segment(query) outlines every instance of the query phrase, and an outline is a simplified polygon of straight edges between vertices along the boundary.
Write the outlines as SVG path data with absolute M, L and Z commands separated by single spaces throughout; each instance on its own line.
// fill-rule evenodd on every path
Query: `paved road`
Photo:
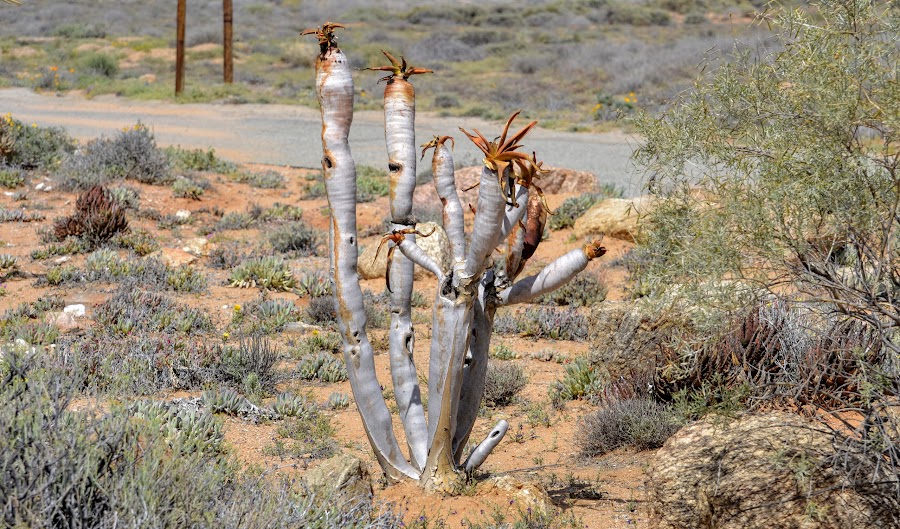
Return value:
M 107 96 L 89 100 L 75 95 L 54 96 L 36 94 L 28 89 L 0 89 L 0 115 L 10 112 L 22 122 L 62 126 L 80 140 L 111 134 L 116 130 L 139 121 L 151 127 L 160 145 L 180 145 L 186 148 L 215 148 L 217 154 L 235 161 L 320 168 L 321 148 L 319 112 L 309 108 L 285 105 L 260 105 L 178 104 L 162 102 L 133 101 Z M 637 141 L 621 133 L 590 134 L 559 132 L 537 128 L 526 139 L 526 149 L 538 151 L 539 158 L 549 165 L 588 171 L 596 174 L 601 182 L 612 183 L 625 189 L 628 197 L 639 193 L 641 177 L 629 159 Z M 417 137 L 422 144 L 434 134 L 451 134 L 457 137 L 456 159 L 473 165 L 481 159 L 480 152 L 458 132 L 457 127 L 477 128 L 486 134 L 498 134 L 501 124 L 468 118 L 447 118 L 421 113 L 417 118 Z M 352 150 L 357 163 L 380 166 L 386 162 L 382 113 L 374 111 L 356 112 L 350 138 Z

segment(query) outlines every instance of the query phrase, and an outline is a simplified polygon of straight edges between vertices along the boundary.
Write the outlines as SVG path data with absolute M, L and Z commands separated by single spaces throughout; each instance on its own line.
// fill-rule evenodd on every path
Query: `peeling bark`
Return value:
M 487 271 L 481 283 L 476 300 L 473 306 L 473 322 L 470 342 L 463 368 L 463 381 L 457 415 L 457 422 L 453 441 L 454 461 L 458 465 L 478 415 L 478 411 L 484 394 L 487 368 L 494 316 L 496 309 L 493 272 Z
M 405 431 L 412 464 L 418 469 L 423 468 L 427 454 L 426 422 L 416 370 L 413 358 L 414 335 L 410 309 L 414 278 L 414 263 L 401 254 L 392 259 L 389 272 L 392 284 L 391 295 L 391 324 L 389 332 L 389 357 L 395 397 L 402 423 Z M 390 203 L 393 231 L 414 227 L 415 222 L 412 218 L 413 195 L 416 182 L 416 150 L 414 126 L 415 114 L 415 94 L 412 84 L 401 78 L 393 78 L 387 81 L 384 96 L 385 139 L 387 148 L 390 185 Z M 415 234 L 406 235 L 410 244 L 415 245 Z
M 451 241 L 453 266 L 445 271 L 416 244 L 412 206 L 416 172 L 414 121 L 416 97 L 407 77 L 430 71 L 412 67 L 384 52 L 392 65 L 372 69 L 391 72 L 385 92 L 385 136 L 389 161 L 392 232 L 384 238 L 402 253 L 390 260 L 391 306 L 390 351 L 391 375 L 399 411 L 409 447 L 409 462 L 403 454 L 392 428 L 392 420 L 377 380 L 372 346 L 367 337 L 365 310 L 357 270 L 356 173 L 348 142 L 353 103 L 353 85 L 348 61 L 336 44 L 333 31 L 341 25 L 328 23 L 310 32 L 318 36 L 321 51 L 316 64 L 316 87 L 322 113 L 323 171 L 331 214 L 330 231 L 331 273 L 339 328 L 351 386 L 368 439 L 382 468 L 390 479 L 412 478 L 428 489 L 450 491 L 456 485 L 463 451 L 471 433 L 483 395 L 494 314 L 498 305 L 524 302 L 563 285 L 605 250 L 597 241 L 556 260 L 538 274 L 516 282 L 498 294 L 496 290 L 514 280 L 539 243 L 546 217 L 539 196 L 529 196 L 530 179 L 541 170 L 535 158 L 519 152 L 519 141 L 537 124 L 532 122 L 507 140 L 507 133 L 516 113 L 508 120 L 498 140 L 492 143 L 479 132 L 465 133 L 485 154 L 472 237 L 466 241 L 463 214 L 455 185 L 452 156 L 444 143 L 449 137 L 435 138 L 433 162 L 434 182 L 443 206 L 444 227 Z M 429 372 L 429 400 L 426 419 L 413 357 L 414 335 L 411 320 L 411 301 L 416 263 L 436 274 L 439 282 L 433 309 Z M 470 473 L 480 466 L 506 433 L 509 424 L 502 420 L 469 456 L 462 468 Z M 505 238 L 507 248 L 505 277 L 496 277 L 489 267 L 491 254 Z M 521 169 L 517 180 L 513 179 L 512 162 Z
M 365 312 L 357 268 L 358 254 L 356 220 L 356 172 L 348 141 L 349 130 L 352 120 L 353 84 L 348 60 L 337 47 L 327 47 L 317 60 L 316 88 L 322 114 L 323 172 L 331 212 L 330 235 L 332 280 L 339 328 L 344 343 L 343 352 L 354 397 L 357 403 L 366 433 L 384 472 L 392 479 L 399 479 L 404 476 L 415 479 L 419 474 L 404 458 L 393 432 L 390 413 L 382 396 L 374 365 L 374 353 L 367 337 Z
M 605 254 L 606 250 L 596 241 L 584 248 L 571 251 L 552 262 L 537 274 L 521 279 L 510 287 L 500 292 L 499 297 L 499 305 L 511 305 L 526 302 L 544 294 L 558 289 L 573 278 L 586 267 L 590 260 Z
M 465 262 L 466 245 L 464 215 L 464 211 L 458 196 L 454 173 L 455 169 L 451 153 L 443 141 L 436 139 L 436 143 L 432 161 L 432 170 L 435 187 L 442 204 L 443 216 L 443 225 L 451 244 L 451 251 L 454 262 L 454 268 L 459 269 L 457 265 Z

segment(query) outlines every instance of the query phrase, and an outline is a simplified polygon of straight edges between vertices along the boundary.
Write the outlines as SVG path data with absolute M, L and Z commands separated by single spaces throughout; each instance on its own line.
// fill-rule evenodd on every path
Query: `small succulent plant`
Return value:
M 343 362 L 332 355 L 324 352 L 308 355 L 301 359 L 298 366 L 298 375 L 305 380 L 319 380 L 326 383 L 341 382 L 347 380 L 348 374 Z
M 279 415 L 286 417 L 307 417 L 316 412 L 316 405 L 304 396 L 296 396 L 289 392 L 283 392 L 278 395 L 275 402 L 272 406 L 272 410 Z
M 334 392 L 329 395 L 327 405 L 329 408 L 334 410 L 339 409 L 343 409 L 348 407 L 350 402 L 350 398 L 348 394 L 340 392 Z
M 281 291 L 287 291 L 293 289 L 297 284 L 296 279 L 289 267 L 283 259 L 273 256 L 247 259 L 231 272 L 229 286 L 241 288 L 260 288 Z
M 208 390 L 203 392 L 201 398 L 204 405 L 215 413 L 225 413 L 231 415 L 238 415 L 245 407 L 246 399 L 234 390 L 227 388 L 222 388 L 216 391 Z

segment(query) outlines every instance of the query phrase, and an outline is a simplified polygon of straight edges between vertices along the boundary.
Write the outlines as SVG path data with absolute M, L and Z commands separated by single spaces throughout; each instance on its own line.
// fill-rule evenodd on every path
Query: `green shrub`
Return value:
M 575 440 L 583 457 L 598 457 L 625 445 L 641 450 L 645 450 L 658 448 L 681 427 L 675 416 L 666 406 L 648 399 L 632 399 L 610 402 L 604 407 L 586 416 L 579 422 Z
M 572 308 L 558 309 L 543 307 L 530 307 L 522 311 L 513 311 L 509 310 L 497 313 L 494 323 L 494 330 L 501 334 L 515 334 L 535 338 L 545 338 L 561 340 L 582 340 L 587 338 L 589 328 L 587 318 Z
M 316 355 L 321 352 L 332 354 L 340 353 L 342 346 L 342 341 L 339 335 L 331 332 L 325 333 L 314 330 L 311 334 L 303 339 L 299 344 L 296 351 L 296 356 L 302 357 Z
M 272 256 L 267 256 L 256 258 L 251 258 L 244 261 L 231 272 L 229 286 L 243 288 L 252 288 L 256 287 L 280 291 L 286 291 L 296 287 L 296 281 L 288 265 L 280 258 Z
M 514 350 L 503 344 L 498 344 L 491 352 L 491 357 L 501 360 L 513 360 L 518 358 L 518 354 Z
M 243 385 L 248 377 L 253 375 L 265 392 L 272 392 L 279 376 L 275 368 L 278 360 L 277 348 L 266 338 L 258 336 L 251 336 L 247 338 L 242 337 L 238 346 L 224 345 L 217 348 L 218 361 L 214 368 L 216 379 L 236 387 Z
M 563 401 L 587 398 L 598 394 L 601 389 L 602 378 L 598 368 L 582 357 L 564 367 L 565 373 L 562 379 L 554 383 L 550 389 L 551 400 L 560 405 Z
M 270 170 L 259 172 L 237 172 L 232 175 L 232 180 L 249 185 L 254 188 L 269 189 L 283 188 L 285 185 L 285 179 L 280 173 Z
M 327 273 L 318 270 L 313 272 L 305 271 L 298 281 L 298 285 L 297 290 L 300 295 L 306 295 L 312 298 L 330 296 L 331 294 L 331 281 Z M 414 302 L 412 306 L 417 306 Z M 414 291 L 414 299 L 416 293 Z
M 261 527 L 310 527 L 360 529 L 401 526 L 402 518 L 388 509 L 375 511 L 369 502 L 349 503 L 303 493 L 288 481 L 261 478 L 258 474 L 245 471 L 222 450 L 222 425 L 207 412 L 180 408 L 173 404 L 144 401 L 125 407 L 112 405 L 107 412 L 96 408 L 73 412 L 70 403 L 81 396 L 74 391 L 83 383 L 77 374 L 66 374 L 20 352 L 5 351 L 0 358 L 0 450 L 5 455 L 0 462 L 0 497 L 17 499 L 6 503 L 0 513 L 0 525 L 7 527 L 247 527 L 249 519 Z M 310 431 L 317 433 L 315 455 L 329 454 L 327 418 L 321 418 Z M 286 426 L 283 432 L 299 434 L 301 427 Z
M 193 180 L 185 177 L 177 177 L 172 185 L 173 195 L 178 198 L 188 198 L 199 201 L 204 192 L 204 188 Z
M 213 331 L 214 327 L 208 315 L 202 310 L 181 306 L 160 293 L 140 291 L 132 282 L 123 282 L 108 300 L 94 309 L 94 320 L 111 334 L 125 336 L 145 331 L 162 332 L 175 332 L 187 334 L 199 334 Z
M 278 395 L 275 402 L 272 406 L 273 411 L 284 417 L 291 417 L 302 418 L 314 416 L 318 413 L 318 408 L 314 401 L 307 397 L 303 396 L 296 396 L 289 392 L 283 392 Z
M 184 171 L 202 171 L 226 174 L 231 174 L 237 172 L 237 166 L 232 162 L 219 158 L 215 153 L 214 149 L 211 148 L 207 150 L 199 149 L 184 149 L 180 147 L 166 147 L 164 152 L 173 167 Z
M 144 330 L 142 325 L 134 325 L 134 320 L 130 320 L 131 328 L 130 332 L 118 332 L 125 320 L 109 322 L 105 315 L 101 328 L 91 330 L 83 336 L 73 337 L 66 336 L 59 340 L 57 351 L 58 362 L 72 372 L 84 372 L 84 386 L 102 395 L 121 396 L 152 395 L 161 391 L 184 390 L 196 390 L 215 382 L 212 368 L 216 358 L 214 350 L 200 341 L 194 340 L 173 328 L 160 330 L 159 326 Z
M 131 250 L 137 255 L 142 257 L 150 254 L 156 251 L 161 247 L 156 237 L 147 231 L 142 229 L 135 229 L 125 233 L 121 233 L 115 237 L 113 241 L 118 247 Z
M 333 438 L 334 429 L 331 425 L 329 417 L 316 411 L 312 411 L 303 415 L 286 419 L 277 429 L 279 437 L 273 444 L 265 449 L 265 453 L 282 458 L 313 459 L 323 459 L 334 455 L 337 450 L 337 444 Z
M 14 189 L 23 186 L 25 183 L 25 172 L 22 170 L 14 167 L 4 166 L 0 165 L 0 186 L 9 189 Z
M 149 128 L 139 123 L 118 132 L 113 138 L 103 138 L 92 140 L 76 153 L 65 157 L 58 171 L 58 178 L 61 188 L 73 190 L 83 190 L 117 180 L 133 179 L 145 184 L 164 185 L 172 182 L 171 167 L 166 154 L 156 146 L 155 138 Z
M 318 249 L 322 242 L 319 232 L 307 226 L 305 223 L 298 221 L 278 227 L 270 232 L 269 237 L 269 241 L 275 251 L 281 253 L 289 253 L 293 255 L 302 257 L 316 255 Z
M 300 358 L 297 369 L 297 373 L 300 378 L 306 380 L 317 380 L 328 383 L 341 382 L 347 380 L 348 374 L 343 361 L 329 353 L 325 352 L 319 352 L 314 354 L 305 355 Z
M 8 113 L 0 118 L 0 162 L 4 162 L 9 165 L 26 169 L 52 169 L 68 154 L 75 150 L 75 140 L 68 135 L 61 127 L 50 127 L 26 126 Z
M 116 58 L 104 53 L 89 53 L 80 60 L 82 70 L 91 75 L 113 78 L 118 74 L 119 70 L 118 62 Z
M 38 222 L 44 220 L 45 216 L 41 213 L 37 212 L 29 212 L 21 209 L 15 210 L 10 210 L 0 207 L 0 222 L 21 222 L 25 223 L 30 222 Z
M 245 334 L 268 334 L 282 331 L 287 323 L 298 321 L 302 315 L 294 303 L 288 300 L 276 299 L 267 299 L 264 295 L 256 300 L 244 306 L 239 310 L 234 311 L 232 318 L 232 325 L 240 326 Z
M 109 187 L 107 189 L 110 195 L 111 200 L 116 203 L 121 207 L 127 210 L 137 211 L 139 209 L 140 201 L 140 192 L 138 189 L 124 185 L 121 186 Z
M 490 361 L 487 368 L 484 392 L 484 401 L 487 406 L 494 407 L 501 407 L 510 404 L 527 383 L 527 378 L 521 365 L 513 362 L 498 362 Z

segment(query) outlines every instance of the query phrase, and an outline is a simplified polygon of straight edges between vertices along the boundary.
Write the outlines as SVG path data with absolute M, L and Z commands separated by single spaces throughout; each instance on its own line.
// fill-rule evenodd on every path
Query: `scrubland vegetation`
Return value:
M 751 16 L 764 2 L 728 1 L 694 2 L 610 0 L 526 3 L 497 1 L 463 5 L 443 1 L 419 7 L 407 2 L 387 2 L 375 6 L 362 2 L 243 2 L 235 5 L 235 84 L 221 83 L 222 31 L 221 2 L 191 2 L 188 8 L 186 89 L 181 101 L 277 102 L 315 106 L 312 66 L 316 45 L 300 38 L 298 31 L 327 19 L 341 21 L 351 29 L 340 39 L 355 68 L 379 64 L 382 49 L 400 50 L 412 63 L 426 65 L 440 74 L 420 81 L 420 107 L 447 115 L 504 119 L 514 110 L 525 109 L 526 118 L 542 118 L 542 126 L 577 129 L 598 127 L 641 108 L 655 109 L 692 82 L 705 52 L 714 49 L 730 54 L 736 37 L 751 47 L 768 32 L 751 24 Z M 82 1 L 49 5 L 27 2 L 16 8 L 0 9 L 0 86 L 26 86 L 45 91 L 82 90 L 88 95 L 119 94 L 136 98 L 160 99 L 173 97 L 175 6 L 131 1 L 114 10 Z M 373 80 L 357 85 L 356 104 L 359 109 L 380 109 L 380 91 Z
M 519 311 L 499 310 L 481 420 L 516 417 L 507 442 L 515 447 L 513 468 L 538 467 L 536 477 L 560 508 L 609 496 L 608 483 L 552 471 L 564 443 L 588 466 L 600 458 L 659 448 L 683 426 L 710 415 L 723 422 L 777 409 L 810 419 L 805 427 L 829 434 L 829 457 L 791 467 L 803 486 L 796 493 L 811 522 L 826 524 L 830 513 L 815 502 L 822 491 L 810 477 L 823 467 L 846 477 L 846 488 L 873 497 L 896 522 L 900 481 L 898 192 L 898 10 L 890 4 L 847 1 L 799 10 L 775 10 L 769 21 L 779 38 L 753 54 L 738 53 L 659 112 L 657 104 L 681 88 L 710 42 L 731 42 L 733 26 L 719 23 L 716 14 L 749 11 L 752 7 L 670 2 L 410 7 L 388 4 L 392 17 L 363 6 L 347 7 L 347 51 L 361 67 L 387 46 L 442 72 L 421 84 L 422 106 L 456 114 L 503 115 L 509 105 L 583 124 L 612 105 L 636 113 L 635 126 L 646 140 L 637 155 L 653 172 L 649 191 L 656 199 L 633 246 L 615 261 Z M 2 525 L 13 527 L 296 527 L 442 527 L 442 520 L 366 501 L 338 501 L 308 493 L 293 470 L 359 447 L 339 434 L 354 410 L 335 325 L 321 217 L 322 191 L 313 174 L 242 168 L 207 151 L 156 148 L 152 132 L 139 123 L 79 147 L 63 130 L 20 123 L 12 113 L 0 118 L 0 184 L 10 191 L 2 199 L 0 239 L 11 242 L 0 253 L 0 338 L 0 488 Z M 172 24 L 134 28 L 129 17 L 157 13 L 152 3 L 135 5 L 134 15 L 105 15 L 111 24 L 63 24 L 62 18 L 94 8 L 55 6 L 38 17 L 27 2 L 14 12 L 29 23 L 4 25 L 2 82 L 53 89 L 75 88 L 145 97 L 166 97 L 168 68 L 151 50 L 168 47 Z M 313 102 L 308 46 L 293 39 L 295 27 L 279 22 L 266 31 L 268 42 L 247 33 L 237 50 L 246 56 L 235 87 L 214 86 L 216 53 L 194 51 L 205 82 L 187 98 Z M 584 527 L 575 512 L 506 507 L 469 521 L 469 527 Z M 602 197 L 589 193 L 562 201 L 545 237 L 568 239 L 573 221 Z M 387 299 L 380 281 L 367 284 L 366 313 L 376 346 L 386 349 Z M 238 34 L 302 8 L 285 2 L 239 6 Z M 226 437 L 235 426 L 272 426 L 258 461 L 243 458 L 241 442 Z M 385 205 L 386 173 L 371 167 L 361 199 Z M 199 236 L 208 244 L 182 265 L 160 251 L 176 250 Z M 89 300 L 88 316 L 73 326 L 60 312 L 81 297 Z M 626 293 L 611 300 L 610 270 L 627 272 Z M 221 208 L 224 190 L 265 200 Z M 462 486 L 458 494 L 478 496 L 490 468 Z M 428 321 L 431 299 L 414 300 L 413 319 Z M 208 26 L 192 44 L 219 42 L 213 23 Z M 564 93 L 542 89 L 562 77 L 572 84 Z M 644 509 L 626 497 L 621 503 L 624 517 Z M 534 57 L 510 60 L 524 40 Z M 375 107 L 378 99 L 358 92 L 359 105 Z M 85 44 L 95 46 L 87 60 L 72 51 Z M 305 17 L 321 16 L 321 8 L 303 3 Z M 365 238 L 377 244 L 381 222 Z M 489 86 L 502 75 L 509 90 Z M 146 72 L 159 76 L 151 83 L 137 79 Z

